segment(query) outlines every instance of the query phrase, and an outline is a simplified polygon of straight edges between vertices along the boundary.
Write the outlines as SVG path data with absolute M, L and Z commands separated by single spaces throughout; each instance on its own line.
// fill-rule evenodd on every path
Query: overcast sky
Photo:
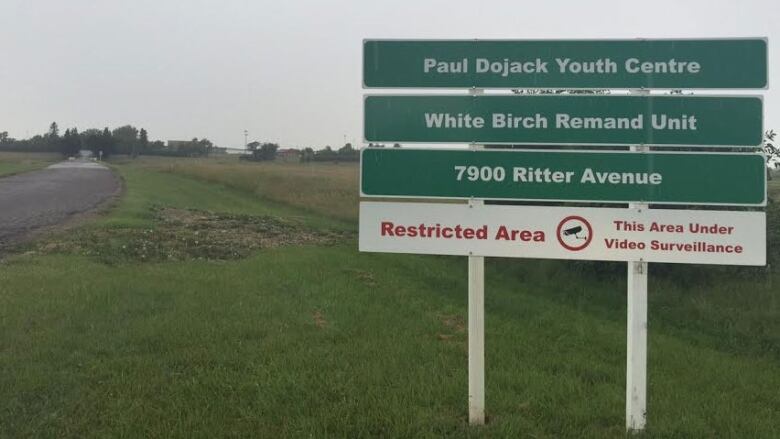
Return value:
M 80 129 L 128 124 L 146 128 L 153 140 L 208 138 L 220 146 L 243 147 L 243 129 L 249 130 L 251 140 L 280 142 L 283 146 L 304 147 L 340 146 L 345 141 L 360 142 L 362 129 L 361 44 L 363 38 L 490 38 L 513 39 L 642 38 L 765 36 L 769 38 L 770 90 L 757 92 L 765 95 L 765 126 L 780 129 L 780 83 L 776 61 L 780 59 L 780 0 L 684 1 L 615 1 L 421 0 L 242 1 L 238 0 L 0 0 L 0 129 L 19 139 L 43 132 L 51 121 L 57 121 L 62 129 L 75 126 Z

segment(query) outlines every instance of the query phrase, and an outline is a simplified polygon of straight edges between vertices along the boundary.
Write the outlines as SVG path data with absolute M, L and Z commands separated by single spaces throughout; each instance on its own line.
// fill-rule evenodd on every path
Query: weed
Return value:
M 88 228 L 70 233 L 40 244 L 36 250 L 41 253 L 69 253 L 94 257 L 104 263 L 133 262 L 153 262 L 197 259 L 210 260 L 229 260 L 245 258 L 258 250 L 293 245 L 329 245 L 344 237 L 344 233 L 328 232 L 309 229 L 292 221 L 270 216 L 218 213 L 192 209 L 182 209 L 166 207 L 153 207 L 151 214 L 155 226 L 148 228 L 125 227 L 109 228 Z

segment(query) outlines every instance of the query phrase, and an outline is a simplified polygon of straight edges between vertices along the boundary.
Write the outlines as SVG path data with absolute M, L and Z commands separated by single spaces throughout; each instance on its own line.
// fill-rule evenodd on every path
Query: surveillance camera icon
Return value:
M 571 251 L 579 251 L 584 249 L 589 246 L 593 239 L 593 229 L 590 223 L 584 217 L 575 215 L 571 215 L 562 219 L 558 224 L 556 231 L 557 240 L 564 249 Z
M 564 230 L 563 233 L 564 236 L 569 236 L 573 235 L 577 239 L 586 240 L 587 236 L 582 237 L 578 234 L 582 233 L 582 226 L 574 226 L 576 227 L 571 227 Z

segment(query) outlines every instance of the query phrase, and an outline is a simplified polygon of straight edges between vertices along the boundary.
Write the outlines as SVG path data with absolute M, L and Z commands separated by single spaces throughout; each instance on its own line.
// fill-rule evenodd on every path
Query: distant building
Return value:
M 281 149 L 277 150 L 276 157 L 276 161 L 287 162 L 299 162 L 300 160 L 301 151 L 293 148 L 286 149 Z

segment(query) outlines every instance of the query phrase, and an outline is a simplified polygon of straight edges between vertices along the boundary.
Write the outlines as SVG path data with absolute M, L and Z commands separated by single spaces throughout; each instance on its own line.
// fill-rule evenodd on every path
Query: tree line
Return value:
M 354 148 L 351 143 L 346 143 L 343 147 L 335 150 L 329 145 L 319 150 L 314 150 L 310 146 L 298 151 L 298 160 L 301 162 L 355 162 L 359 161 L 359 150 Z M 275 143 L 262 143 L 255 141 L 247 144 L 248 153 L 241 156 L 241 160 L 258 161 L 264 161 L 275 160 L 279 149 L 279 145 Z M 369 147 L 381 147 L 384 145 L 374 144 L 369 144 Z
M 304 148 L 301 154 L 301 162 L 355 162 L 359 161 L 359 150 L 354 148 L 351 143 L 347 143 L 342 147 L 336 150 L 335 150 L 328 146 L 320 150 L 313 150 L 313 148 Z
M 302 149 L 300 162 L 356 162 L 360 160 L 360 154 L 359 149 L 355 149 L 351 143 L 347 143 L 342 147 L 336 150 L 327 145 L 323 149 L 317 150 L 309 147 Z M 367 148 L 384 148 L 385 144 L 373 143 L 368 143 Z M 401 148 L 400 144 L 396 143 L 392 146 L 395 148 Z
M 215 147 L 212 142 L 207 139 L 200 139 L 194 138 L 190 141 L 178 142 L 170 147 L 161 141 L 149 141 L 148 132 L 143 128 L 139 129 L 131 125 L 125 125 L 111 130 L 107 127 L 103 129 L 89 129 L 79 132 L 78 128 L 68 128 L 61 135 L 58 123 L 52 122 L 46 133 L 36 135 L 28 139 L 15 139 L 10 137 L 6 131 L 0 132 L 0 151 L 31 152 L 49 152 L 60 153 L 66 157 L 79 155 L 81 151 L 87 150 L 97 157 L 106 157 L 116 154 L 129 155 L 133 157 L 140 155 L 186 156 L 206 156 L 212 152 Z

